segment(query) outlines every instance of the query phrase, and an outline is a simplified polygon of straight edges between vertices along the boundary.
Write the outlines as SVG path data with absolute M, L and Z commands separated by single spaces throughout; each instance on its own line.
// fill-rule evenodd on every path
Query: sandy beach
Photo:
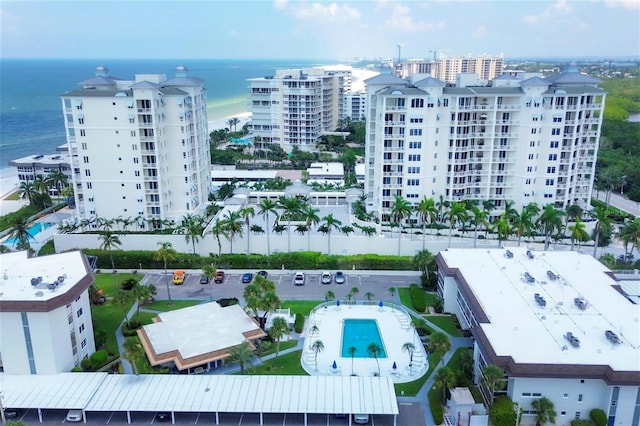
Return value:
M 219 119 L 213 120 L 208 121 L 208 127 L 209 133 L 213 132 L 213 131 L 225 128 L 229 128 L 228 120 L 235 117 L 239 119 L 239 122 L 235 128 L 238 132 L 245 124 L 250 121 L 252 116 L 251 112 L 244 112 L 242 113 L 233 115 Z M 233 127 L 229 130 L 234 131 Z

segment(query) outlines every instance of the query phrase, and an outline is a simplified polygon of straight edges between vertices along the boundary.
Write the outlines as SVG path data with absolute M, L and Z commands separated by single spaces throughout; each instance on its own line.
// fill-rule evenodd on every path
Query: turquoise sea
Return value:
M 65 143 L 64 125 L 59 95 L 78 88 L 78 83 L 93 76 L 95 67 L 101 65 L 107 67 L 113 77 L 130 80 L 138 73 L 164 73 L 171 78 L 177 65 L 185 65 L 189 70 L 191 75 L 205 80 L 208 91 L 208 117 L 209 121 L 249 111 L 247 79 L 273 75 L 277 69 L 304 67 L 336 63 L 335 61 L 273 60 L 179 60 L 157 60 L 85 59 L 79 60 L 65 59 L 47 60 L 0 59 L 0 167 L 4 173 L 10 160 L 34 154 L 45 154 L 54 153 L 56 147 Z

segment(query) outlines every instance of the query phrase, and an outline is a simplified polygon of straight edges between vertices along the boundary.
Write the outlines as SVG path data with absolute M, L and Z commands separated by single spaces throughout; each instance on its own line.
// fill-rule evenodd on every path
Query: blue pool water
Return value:
M 348 349 L 352 346 L 356 348 L 354 358 L 366 358 L 370 357 L 367 348 L 371 343 L 375 343 L 382 349 L 377 358 L 386 358 L 387 356 L 381 337 L 376 320 L 368 319 L 345 319 L 343 325 L 341 356 L 347 358 L 351 357 Z
M 39 222 L 32 225 L 28 228 L 27 229 L 30 235 L 35 238 L 37 234 L 50 227 L 51 227 L 51 223 L 41 223 Z M 18 241 L 14 236 L 13 238 L 6 239 L 3 244 L 8 245 L 15 245 L 19 242 Z

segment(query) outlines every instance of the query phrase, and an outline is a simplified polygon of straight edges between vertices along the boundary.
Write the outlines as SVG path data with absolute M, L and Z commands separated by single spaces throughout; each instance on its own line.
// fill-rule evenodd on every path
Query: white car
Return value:
M 324 284 L 331 284 L 332 278 L 331 273 L 326 271 L 322 273 L 321 278 L 321 283 Z
M 368 424 L 369 422 L 369 415 L 367 414 L 353 414 L 353 420 L 355 424 Z
M 303 272 L 296 272 L 294 276 L 294 280 L 293 281 L 294 285 L 299 286 L 300 286 L 304 285 L 305 281 L 305 276 Z
M 82 410 L 72 409 L 73 410 L 69 410 L 66 416 L 66 421 L 68 422 L 72 422 L 77 423 L 75 422 L 80 422 L 84 419 L 83 418 Z

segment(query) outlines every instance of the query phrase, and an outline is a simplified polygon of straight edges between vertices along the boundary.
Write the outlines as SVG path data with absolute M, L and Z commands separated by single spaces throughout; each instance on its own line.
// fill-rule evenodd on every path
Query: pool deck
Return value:
M 378 373 L 378 363 L 380 376 L 392 378 L 395 383 L 409 382 L 423 375 L 428 369 L 428 358 L 420 339 L 412 325 L 410 316 L 406 310 L 394 304 L 387 303 L 381 308 L 377 302 L 366 302 L 358 301 L 357 305 L 343 302 L 338 306 L 335 302 L 323 304 L 310 313 L 305 329 L 304 349 L 302 356 L 302 366 L 311 375 L 347 375 L 370 376 Z M 386 358 L 362 358 L 363 354 L 357 354 L 362 357 L 341 357 L 343 325 L 344 319 L 372 319 L 376 320 L 387 356 Z M 316 354 L 311 347 L 316 340 L 321 340 L 325 348 L 317 354 L 317 367 L 316 364 Z M 411 342 L 415 348 L 411 365 L 409 352 L 402 350 L 403 344 Z M 317 331 L 311 330 L 315 324 Z M 333 368 L 334 360 L 337 368 Z M 395 361 L 396 369 L 392 369 Z

